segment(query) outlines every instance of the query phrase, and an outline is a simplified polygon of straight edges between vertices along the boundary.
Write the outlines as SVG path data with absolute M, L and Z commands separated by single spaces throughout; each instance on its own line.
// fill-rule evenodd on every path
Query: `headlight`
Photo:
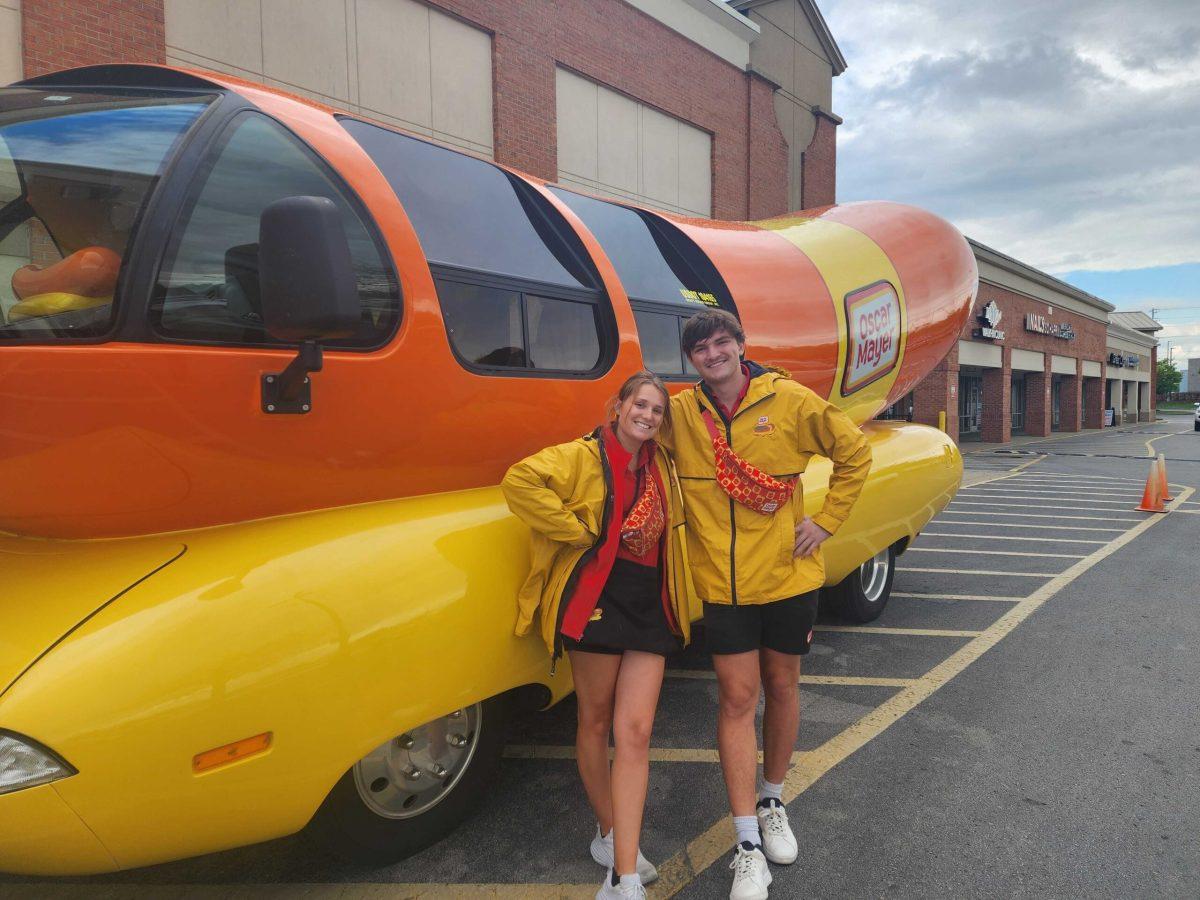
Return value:
M 8 731 L 0 731 L 0 795 L 51 782 L 76 774 L 77 770 L 35 741 Z

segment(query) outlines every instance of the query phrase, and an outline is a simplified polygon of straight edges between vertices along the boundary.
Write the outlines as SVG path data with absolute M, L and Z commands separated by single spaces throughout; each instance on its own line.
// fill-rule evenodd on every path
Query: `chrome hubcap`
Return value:
M 864 598 L 867 602 L 872 603 L 878 602 L 882 597 L 887 579 L 889 564 L 889 551 L 885 548 L 860 566 L 860 581 Z
M 475 704 L 410 730 L 384 743 L 356 763 L 353 770 L 356 787 L 365 805 L 378 815 L 392 819 L 412 818 L 426 812 L 450 793 L 468 767 L 478 744 L 481 720 L 481 704 Z

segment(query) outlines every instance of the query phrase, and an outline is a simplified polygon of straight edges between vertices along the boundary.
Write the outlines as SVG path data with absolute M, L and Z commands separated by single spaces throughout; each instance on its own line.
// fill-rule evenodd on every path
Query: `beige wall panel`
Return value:
M 641 193 L 653 200 L 674 206 L 678 204 L 679 192 L 679 124 L 677 120 L 648 107 L 641 106 L 641 168 L 642 174 Z
M 678 127 L 679 147 L 679 195 L 678 206 L 700 216 L 710 216 L 712 207 L 711 195 L 712 179 L 712 135 L 681 122 Z
M 625 0 L 632 6 L 651 16 L 695 43 L 724 59 L 743 70 L 750 61 L 750 44 L 757 36 L 753 28 L 745 24 L 742 16 L 733 14 L 720 0 Z
M 598 181 L 635 196 L 640 195 L 640 108 L 636 102 L 625 96 L 597 86 L 598 123 L 603 123 L 603 127 L 598 127 Z
M 790 90 L 795 74 L 795 43 L 791 37 L 769 23 L 762 23 L 762 35 L 753 44 L 753 65 L 756 70 L 785 88 Z
M 820 40 L 806 15 L 799 8 L 799 3 L 796 3 L 796 25 L 793 34 L 797 42 L 807 47 L 822 58 L 827 59 Z
M 1002 366 L 1002 348 L 997 345 L 992 345 L 960 340 L 958 344 L 959 358 L 959 364 L 992 368 L 998 368 Z
M 797 16 L 804 18 L 799 14 L 797 0 L 776 0 L 776 2 L 770 3 L 755 7 L 749 11 L 751 20 L 757 21 L 765 34 L 767 28 L 760 19 L 774 26 L 790 37 L 795 35 Z
M 1086 377 L 1100 377 L 1102 374 L 1102 367 L 1100 363 L 1096 361 L 1090 361 L 1084 360 L 1082 366 L 1082 374 Z
M 19 0 L 0 0 L 0 84 L 8 84 L 22 79 L 23 75 L 21 26 L 21 15 L 19 9 Z
M 1014 370 L 1040 372 L 1044 371 L 1044 353 L 1029 351 L 1014 348 L 1011 352 L 1011 368 Z
M 827 110 L 832 110 L 832 85 L 833 77 L 831 64 L 822 56 L 816 55 L 801 44 L 794 44 L 794 81 L 790 89 L 793 94 L 811 106 L 818 105 Z
M 432 68 L 432 126 L 436 135 L 463 139 L 478 148 L 485 148 L 490 155 L 493 149 L 492 43 L 490 35 L 434 10 L 430 16 L 430 41 Z
M 269 78 L 333 98 L 348 101 L 349 84 L 346 11 L 343 3 L 326 0 L 262 0 L 262 37 L 264 74 Z
M 1073 357 L 1067 357 L 1053 354 L 1051 362 L 1051 372 L 1057 374 L 1076 375 L 1076 359 Z
M 560 172 L 595 180 L 599 177 L 598 148 L 598 85 L 562 69 L 556 69 L 556 111 L 558 166 Z
M 261 31 L 262 15 L 259 0 L 207 0 L 201 3 L 194 0 L 164 0 L 165 40 L 168 50 L 177 49 L 191 55 L 218 62 L 229 68 L 257 73 L 263 72 L 262 35 Z
M 368 110 L 381 113 L 405 123 L 413 129 L 427 133 L 432 129 L 432 98 L 429 24 L 431 12 L 428 7 L 410 0 L 356 0 L 356 37 L 360 62 L 358 73 L 360 105 Z

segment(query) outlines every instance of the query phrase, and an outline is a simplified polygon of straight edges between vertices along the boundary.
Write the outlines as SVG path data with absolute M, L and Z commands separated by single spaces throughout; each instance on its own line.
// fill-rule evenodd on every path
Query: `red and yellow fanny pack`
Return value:
M 730 498 L 751 510 L 764 515 L 771 515 L 788 502 L 794 493 L 797 479 L 780 480 L 775 478 L 736 455 L 731 449 L 725 437 L 719 432 L 711 415 L 707 410 L 703 410 L 702 415 L 712 440 L 715 459 L 716 478 L 720 487 Z
M 623 521 L 621 528 L 621 541 L 628 551 L 636 557 L 643 557 L 658 541 L 665 527 L 665 518 L 662 500 L 653 474 L 647 471 L 642 492 Z

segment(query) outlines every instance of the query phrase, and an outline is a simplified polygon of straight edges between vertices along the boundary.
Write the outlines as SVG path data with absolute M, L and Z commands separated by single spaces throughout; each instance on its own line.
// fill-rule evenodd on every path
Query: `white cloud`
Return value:
M 822 0 L 821 7 L 850 66 L 835 82 L 835 110 L 847 120 L 839 130 L 838 199 L 887 198 L 913 203 L 944 215 L 972 237 L 1047 271 L 1130 269 L 1200 261 L 1200 22 L 1193 0 L 1158 0 L 1138 5 L 1116 0 L 1023 0 L 986 4 L 968 0 Z

